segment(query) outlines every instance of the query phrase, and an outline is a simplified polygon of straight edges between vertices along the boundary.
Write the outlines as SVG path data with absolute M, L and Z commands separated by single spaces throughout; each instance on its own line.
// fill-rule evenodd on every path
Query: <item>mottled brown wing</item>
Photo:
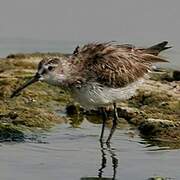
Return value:
M 137 80 L 142 77 L 147 73 L 151 66 L 151 62 L 165 61 L 157 56 L 145 54 L 141 53 L 129 49 L 129 46 L 126 48 L 119 45 L 113 45 L 110 43 L 101 43 L 99 44 L 89 44 L 84 46 L 83 48 L 79 49 L 79 51 L 76 55 L 80 62 L 84 64 L 82 72 L 84 77 L 86 77 L 86 80 L 92 81 L 96 81 L 102 84 L 107 86 L 116 88 L 125 86 Z

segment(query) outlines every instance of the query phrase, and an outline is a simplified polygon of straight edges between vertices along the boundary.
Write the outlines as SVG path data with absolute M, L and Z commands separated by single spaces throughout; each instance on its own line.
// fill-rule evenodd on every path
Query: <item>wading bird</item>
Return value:
M 12 93 L 11 97 L 18 95 L 21 90 L 33 83 L 39 81 L 43 81 L 49 84 L 55 85 L 65 89 L 69 90 L 73 98 L 85 108 L 88 109 L 101 108 L 103 121 L 100 139 L 102 142 L 104 132 L 105 124 L 107 117 L 106 111 L 105 109 L 107 105 L 114 105 L 114 113 L 113 124 L 106 142 L 109 142 L 116 128 L 118 115 L 117 114 L 116 103 L 134 96 L 136 90 L 143 82 L 151 68 L 153 63 L 160 62 L 168 62 L 157 55 L 164 50 L 170 48 L 166 46 L 169 43 L 165 41 L 155 45 L 148 48 L 136 48 L 135 46 L 128 44 L 119 45 L 112 42 L 104 43 L 90 43 L 80 48 L 78 45 L 73 54 L 67 57 L 63 57 L 45 58 L 39 63 L 37 72 L 34 77 Z

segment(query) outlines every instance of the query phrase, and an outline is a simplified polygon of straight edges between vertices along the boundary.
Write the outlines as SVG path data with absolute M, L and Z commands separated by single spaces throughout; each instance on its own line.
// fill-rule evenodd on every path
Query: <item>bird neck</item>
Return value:
M 64 79 L 63 85 L 67 87 L 71 87 L 75 85 L 75 86 L 81 83 L 82 82 L 84 77 L 82 75 L 83 69 L 83 65 L 80 61 L 76 60 L 68 59 L 70 60 L 67 60 L 62 63 L 64 75 L 65 77 L 65 81 Z

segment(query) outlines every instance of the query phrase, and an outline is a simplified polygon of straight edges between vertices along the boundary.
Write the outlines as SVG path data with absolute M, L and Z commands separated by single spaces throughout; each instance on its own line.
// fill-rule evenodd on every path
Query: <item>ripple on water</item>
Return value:
M 0 168 L 4 171 L 0 174 L 0 178 L 4 180 L 12 179 L 25 180 L 35 179 L 42 180 L 55 180 L 59 179 L 68 180 L 76 180 L 101 179 L 113 179 L 114 175 L 117 179 L 132 180 L 144 180 L 150 177 L 162 176 L 163 177 L 173 177 L 180 180 L 179 170 L 178 170 L 180 159 L 180 151 L 168 149 L 166 146 L 159 147 L 151 142 L 140 138 L 132 128 L 127 126 L 116 131 L 110 147 L 105 144 L 100 144 L 98 140 L 101 125 L 91 123 L 84 121 L 81 126 L 81 128 L 71 128 L 69 124 L 60 125 L 45 134 L 37 134 L 37 135 L 27 139 L 26 143 L 16 143 L 12 145 L 6 144 L 1 144 L 0 163 Z M 130 136 L 128 132 L 134 133 L 134 136 Z M 106 133 L 106 137 L 109 132 L 107 128 Z

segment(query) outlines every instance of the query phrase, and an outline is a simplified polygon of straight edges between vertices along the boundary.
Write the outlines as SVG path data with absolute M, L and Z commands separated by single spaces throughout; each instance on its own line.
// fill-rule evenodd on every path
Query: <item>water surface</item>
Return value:
M 98 142 L 101 125 L 91 123 L 86 120 L 80 125 L 80 128 L 74 128 L 69 124 L 62 124 L 57 126 L 47 133 L 39 135 L 39 139 L 34 141 L 27 139 L 27 141 L 23 143 L 4 143 L 0 144 L 0 179 L 5 180 L 79 180 L 98 179 L 98 177 L 103 177 L 109 179 L 116 175 L 116 179 L 127 180 L 144 180 L 154 176 L 161 176 L 173 179 L 180 179 L 179 167 L 180 163 L 180 150 L 169 148 L 165 143 L 162 147 L 152 146 L 138 136 L 136 130 L 129 126 L 122 126 L 122 128 L 118 129 L 113 137 L 112 143 L 110 147 L 101 144 Z M 6 56 L 11 53 L 26 52 L 58 52 L 69 53 L 73 51 L 77 44 L 81 44 L 81 42 L 47 41 L 20 39 L 1 39 L 0 44 L 0 57 Z M 169 50 L 168 52 L 163 54 L 164 55 L 171 58 L 171 63 L 164 65 L 169 67 L 178 69 L 180 68 L 179 57 L 179 51 L 173 50 Z M 105 133 L 109 133 L 108 129 Z
M 39 180 L 79 180 L 98 179 L 98 177 L 103 177 L 107 179 L 112 179 L 115 175 L 117 180 L 121 179 L 126 180 L 145 180 L 150 177 L 155 176 L 162 176 L 176 179 L 180 179 L 179 167 L 180 163 L 180 150 L 176 149 L 170 149 L 166 147 L 149 146 L 144 140 L 139 137 L 133 128 L 127 125 L 122 125 L 122 127 L 117 130 L 114 136 L 110 148 L 105 143 L 102 147 L 98 140 L 101 126 L 97 124 L 93 124 L 85 120 L 81 125 L 81 128 L 73 128 L 68 124 L 59 125 L 51 130 L 52 131 L 39 137 L 40 141 L 20 143 L 3 143 L 0 147 L 0 167 L 1 171 L 0 175 L 0 179 L 7 180 L 32 180 L 30 179 Z M 109 132 L 107 128 L 106 133 Z M 134 137 L 131 136 L 135 133 Z

